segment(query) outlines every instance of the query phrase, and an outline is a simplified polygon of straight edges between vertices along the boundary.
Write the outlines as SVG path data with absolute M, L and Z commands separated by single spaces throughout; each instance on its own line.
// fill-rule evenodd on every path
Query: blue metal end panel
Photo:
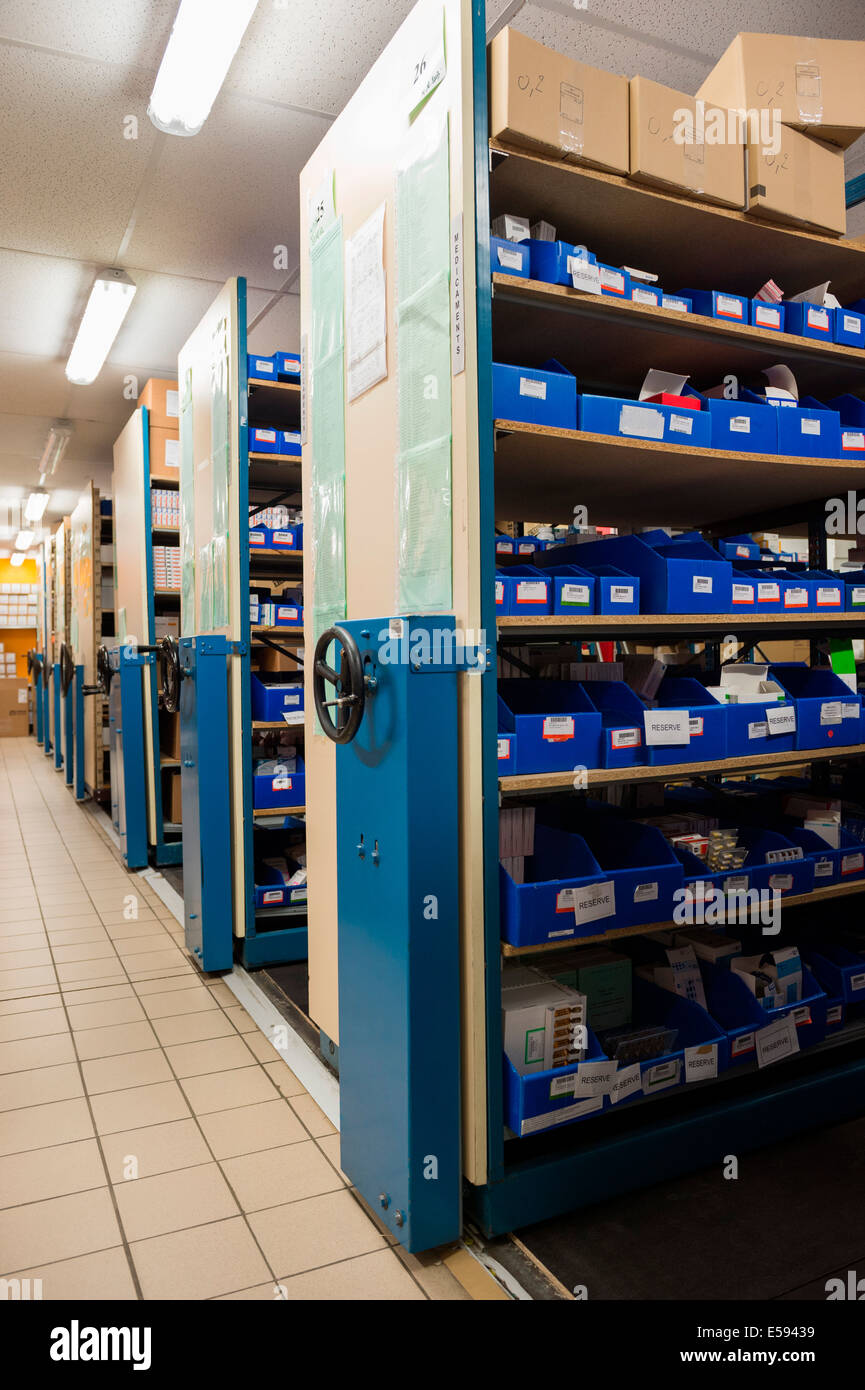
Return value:
M 365 1199 L 408 1250 L 424 1250 L 459 1237 L 461 1227 L 459 918 L 458 889 L 457 679 L 453 663 L 419 665 L 404 659 L 422 643 L 440 652 L 442 634 L 454 634 L 452 616 L 344 622 L 363 653 L 367 675 L 377 681 L 355 741 L 336 748 L 341 1164 Z M 404 640 L 396 651 L 387 646 L 391 624 L 402 624 Z
M 44 740 L 43 713 L 43 695 L 44 687 L 42 683 L 41 669 L 36 675 L 34 682 L 34 701 L 36 717 L 36 740 L 39 745 L 43 744 Z
M 63 761 L 62 738 L 61 699 L 60 665 L 56 662 L 53 667 L 53 727 L 54 761 L 55 769 L 61 769 Z
M 249 930 L 243 939 L 241 952 L 243 965 L 248 968 L 306 960 L 308 956 L 308 931 L 306 926 L 250 933 Z
M 182 806 L 185 926 L 185 944 L 206 972 L 228 970 L 233 967 L 232 813 L 227 749 L 229 745 L 228 666 L 231 646 L 223 636 L 207 635 L 180 639 L 179 648 L 182 678 L 180 692 Z
M 61 694 L 63 723 L 64 768 L 66 785 L 72 788 L 74 779 L 75 753 L 75 688 L 74 683 L 65 695 Z
M 150 657 L 129 645 L 112 649 L 109 655 L 113 674 L 109 697 L 112 815 L 120 840 L 123 859 L 129 869 L 146 867 L 148 859 L 142 668 L 150 663 Z
M 74 794 L 77 801 L 85 798 L 85 728 L 84 713 L 85 709 L 83 689 L 84 681 L 84 665 L 76 665 L 71 697 L 74 701 Z M 102 750 L 97 749 L 97 757 Z

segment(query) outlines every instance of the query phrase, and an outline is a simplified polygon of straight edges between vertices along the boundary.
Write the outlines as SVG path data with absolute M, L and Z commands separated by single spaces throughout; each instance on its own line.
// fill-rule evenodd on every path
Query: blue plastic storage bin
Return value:
M 834 343 L 856 348 L 865 349 L 865 312 L 843 307 L 833 309 L 833 339 Z
M 800 1049 L 822 1042 L 826 1029 L 826 995 L 811 972 L 803 964 L 803 997 L 801 1001 L 774 1009 L 764 1009 L 742 978 L 731 969 L 704 963 L 701 967 L 710 1015 L 726 1030 L 729 1043 L 729 1067 L 754 1062 L 756 1051 L 756 1033 L 790 1014 L 795 1020 Z
M 253 671 L 251 675 L 251 706 L 253 721 L 272 722 L 281 720 L 286 713 L 296 713 L 304 710 L 304 690 L 302 676 L 292 678 L 286 673 Z
M 862 698 L 855 693 L 828 667 L 812 668 L 796 662 L 770 665 L 768 676 L 777 681 L 795 702 L 797 715 L 796 749 L 849 746 L 860 742 L 862 737 Z
M 572 267 L 576 261 L 583 266 L 595 264 L 594 257 L 583 248 L 560 240 L 552 241 L 530 239 L 520 245 L 525 249 L 530 261 L 530 275 L 533 280 L 569 286 L 573 286 Z
M 604 768 L 622 768 L 645 764 L 645 755 L 643 716 L 646 708 L 643 702 L 624 681 L 593 680 L 583 683 L 583 687 L 602 718 L 601 761 Z
M 833 342 L 834 316 L 831 308 L 798 301 L 785 301 L 786 332 L 799 336 L 829 343 Z
M 514 946 L 540 945 L 551 941 L 576 939 L 608 929 L 610 918 L 590 920 L 578 925 L 575 910 L 575 895 L 604 881 L 604 875 L 583 836 L 540 823 L 535 828 L 534 854 L 524 859 L 524 882 L 520 884 L 514 882 L 504 865 L 499 865 L 501 925 L 503 939 Z
M 577 399 L 576 378 L 552 359 L 540 369 L 493 363 L 493 417 L 497 420 L 508 420 L 572 430 L 577 428 Z
M 822 939 L 814 948 L 805 948 L 805 954 L 809 967 L 828 995 L 840 996 L 846 1004 L 865 1003 L 865 956 L 856 953 L 843 946 L 827 942 Z
M 584 432 L 633 439 L 645 439 L 678 444 L 682 447 L 710 447 L 711 423 L 707 412 L 635 401 L 631 399 L 583 394 L 578 397 L 578 428 Z
M 514 1134 L 522 1136 L 553 1128 L 601 1113 L 604 1108 L 603 1095 L 575 1098 L 574 1081 L 581 1063 L 521 1076 L 504 1054 L 504 1121 Z M 604 1055 L 594 1034 L 587 1026 L 586 1033 L 587 1048 L 583 1062 L 596 1062 L 604 1060 Z
M 270 549 L 302 552 L 303 544 L 303 524 L 292 524 L 282 528 L 268 528 L 268 545 Z
M 785 305 L 781 303 L 771 303 L 751 298 L 749 305 L 749 322 L 751 326 L 781 332 L 785 331 Z
M 281 447 L 281 431 L 277 429 L 250 426 L 248 432 L 248 449 L 250 453 L 261 454 L 279 454 Z
M 577 767 L 594 768 L 599 766 L 601 718 L 580 685 L 575 682 L 507 678 L 498 682 L 500 732 L 516 734 L 515 765 L 508 771 L 518 774 L 568 771 Z
M 751 403 L 740 400 L 717 399 L 709 397 L 704 399 L 711 426 L 711 448 L 731 451 L 775 454 L 779 452 L 777 414 L 769 405 Z
M 841 572 L 838 577 L 845 584 L 845 610 L 853 612 L 865 612 L 865 569 L 861 570 Z
M 497 735 L 497 746 L 498 776 L 513 775 L 516 758 L 516 736 L 512 733 L 503 733 L 500 729 Z
M 727 740 L 727 709 L 712 696 L 699 681 L 691 677 L 665 677 L 658 690 L 656 698 L 659 710 L 687 710 L 689 719 L 689 738 L 687 743 L 671 745 L 646 745 L 646 761 L 653 766 L 724 759 L 728 755 Z
M 691 890 L 694 902 L 698 903 L 716 892 L 725 894 L 733 891 L 746 892 L 751 888 L 750 876 L 745 869 L 709 871 L 705 862 L 690 850 L 680 846 L 674 846 L 674 852 L 682 865 L 684 876 L 684 885 Z M 702 883 L 703 889 L 697 888 Z
M 837 412 L 800 406 L 794 409 L 774 407 L 778 418 L 778 453 L 785 456 L 823 458 L 839 458 L 841 451 L 840 417 Z
M 731 611 L 746 614 L 754 613 L 758 611 L 756 599 L 756 583 L 752 576 L 737 570 L 734 565 L 732 574 L 731 601 Z
M 302 759 L 298 757 L 296 761 L 296 771 L 273 771 L 273 760 L 263 760 L 253 766 L 253 805 L 255 809 L 273 809 L 291 806 L 295 808 L 302 807 L 305 803 L 305 767 Z
M 550 614 L 551 610 L 552 581 L 545 573 L 531 565 L 514 565 L 497 572 L 495 578 L 495 598 L 496 614 L 500 616 L 511 615 L 533 616 Z
M 552 612 L 557 615 L 578 614 L 590 614 L 595 612 L 597 578 L 576 565 L 566 564 L 556 564 L 545 568 L 542 572 L 549 574 L 552 586 Z
M 827 887 L 834 883 L 854 881 L 865 876 L 865 850 L 860 842 L 842 827 L 839 832 L 839 847 L 835 848 L 829 844 L 816 832 L 797 826 L 791 827 L 785 826 L 783 832 L 795 845 L 802 846 L 804 853 L 815 862 L 815 888 Z
M 795 732 L 773 732 L 768 724 L 766 712 L 768 705 L 761 703 L 727 701 L 723 706 L 726 718 L 727 742 L 727 757 L 750 757 L 772 753 L 787 753 L 795 750 Z M 790 700 L 779 704 L 795 704 Z
M 631 278 L 628 272 L 619 267 L 610 266 L 599 262 L 598 267 L 602 295 L 628 301 L 631 297 Z
M 490 266 L 491 274 L 500 273 L 527 279 L 530 278 L 530 256 L 529 252 L 530 242 L 515 243 L 501 238 L 490 237 Z
M 301 361 L 300 354 L 296 352 L 277 351 L 274 355 L 278 377 L 282 379 L 299 380 L 301 369 Z
M 307 902 L 307 884 L 291 886 L 284 882 L 277 870 L 263 863 L 256 863 L 254 891 L 256 908 L 272 908 L 282 906 L 305 906 Z
M 759 546 L 750 535 L 743 534 L 725 538 L 718 541 L 718 548 L 721 555 L 735 563 L 745 560 L 759 561 L 761 552 Z
M 247 379 L 273 381 L 277 380 L 277 368 L 274 356 L 263 356 L 256 354 L 247 354 Z
M 629 821 L 603 812 L 580 822 L 580 830 L 602 871 L 603 880 L 613 883 L 615 898 L 615 915 L 595 924 L 596 930 L 612 930 L 616 928 L 672 920 L 675 893 L 683 888 L 684 880 L 682 866 L 658 828 Z
M 660 529 L 642 534 L 607 538 L 561 549 L 562 560 L 578 553 L 580 566 L 589 569 L 600 564 L 613 565 L 627 573 L 639 577 L 639 609 L 646 613 L 728 613 L 731 607 L 732 591 L 732 565 L 701 538 L 693 533 L 673 539 Z
M 289 430 L 279 430 L 280 439 L 279 452 L 281 456 L 296 457 L 301 457 L 302 451 L 301 435 L 299 431 Z
M 771 859 L 773 855 L 785 855 L 801 848 L 786 836 L 776 831 L 761 827 L 742 826 L 738 828 L 739 843 L 749 849 L 744 866 L 749 875 L 752 887 L 762 891 L 777 892 L 783 896 L 806 894 L 813 891 L 815 883 L 814 862 L 804 856 L 798 859 L 787 858 Z
M 814 612 L 844 612 L 846 603 L 845 587 L 839 575 L 826 571 L 815 569 L 808 569 L 802 572 L 802 578 L 813 586 L 814 604 Z
M 495 551 L 496 555 L 514 555 L 515 540 L 508 536 L 501 536 L 497 535 L 495 538 Z
M 692 304 L 691 300 L 682 295 L 662 293 L 661 307 L 679 312 L 688 313 L 692 312 Z
M 640 613 L 640 581 L 636 576 L 626 573 L 613 564 L 586 564 L 582 568 L 596 580 L 595 595 L 596 613 L 606 615 L 625 615 Z
M 713 1078 L 728 1068 L 729 1046 L 725 1031 L 701 1006 L 635 975 L 633 982 L 633 1027 L 658 1025 L 677 1030 L 676 1043 L 670 1051 L 655 1058 L 640 1062 L 640 1087 L 618 1102 L 605 1101 L 605 1107 L 617 1108 L 641 1098 L 668 1092 L 691 1081 Z
M 749 323 L 749 302 L 748 298 L 719 291 L 711 291 L 683 288 L 679 293 L 691 299 L 694 313 L 709 317 L 722 319 L 728 322 Z
M 632 279 L 630 297 L 632 302 L 655 307 L 659 307 L 664 293 L 659 287 Z
M 847 392 L 829 401 L 828 408 L 838 412 L 841 420 L 841 457 L 865 458 L 865 401 Z

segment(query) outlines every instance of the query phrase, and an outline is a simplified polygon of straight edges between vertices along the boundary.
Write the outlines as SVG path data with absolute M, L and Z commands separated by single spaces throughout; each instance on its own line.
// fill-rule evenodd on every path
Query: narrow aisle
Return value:
M 0 1278 L 40 1279 L 43 1299 L 461 1299 L 469 1296 L 439 1255 L 417 1259 L 392 1246 L 359 1202 L 338 1168 L 339 1135 L 225 984 L 203 978 L 184 952 L 182 927 L 146 882 L 123 868 L 116 850 L 90 815 L 75 803 L 53 766 L 31 739 L 2 739 L 0 743 Z

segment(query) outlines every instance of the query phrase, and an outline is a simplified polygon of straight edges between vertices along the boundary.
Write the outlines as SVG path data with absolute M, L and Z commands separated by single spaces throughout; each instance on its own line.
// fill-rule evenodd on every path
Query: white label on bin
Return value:
M 843 328 L 845 332 L 857 334 L 861 333 L 863 322 L 858 315 L 850 315 L 845 313 L 843 316 Z
M 572 284 L 575 289 L 594 294 L 601 294 L 601 289 L 600 273 L 597 265 L 593 264 L 582 258 L 568 257 L 568 271 L 571 276 Z
M 281 903 L 283 899 L 283 894 L 284 890 L 280 889 L 274 890 L 267 890 L 263 892 L 262 898 L 264 903 Z
M 738 557 L 749 558 L 750 553 L 748 545 L 736 545 L 736 554 Z
M 272 790 L 277 791 L 284 791 L 291 790 L 292 784 L 292 777 L 278 777 L 272 778 L 271 782 Z
M 865 865 L 862 852 L 853 852 L 842 856 L 841 867 L 842 875 L 861 871 Z
M 276 443 L 276 430 L 255 429 L 253 432 L 254 440 L 257 443 L 261 442 Z
M 669 418 L 669 425 L 671 432 L 676 432 L 690 435 L 693 431 L 693 414 L 684 415 L 672 414 Z
M 500 604 L 504 602 L 504 582 L 498 579 L 495 583 L 495 598 L 496 604 Z
M 834 587 L 817 587 L 817 602 L 818 606 L 839 606 L 841 602 L 841 593 L 840 588 Z
M 510 738 L 500 738 L 497 740 L 498 760 L 510 760 Z
M 166 393 L 166 415 L 172 417 L 178 417 L 179 413 L 179 394 L 178 390 L 168 390 Z
M 642 737 L 640 728 L 633 727 L 629 728 L 612 729 L 611 734 L 611 747 L 614 749 L 620 749 L 640 746 Z
M 758 602 L 778 601 L 780 594 L 780 588 L 777 582 L 758 582 Z
M 520 378 L 519 395 L 526 396 L 541 400 L 546 400 L 547 383 L 544 381 L 522 377 Z
M 562 585 L 560 602 L 564 605 L 588 607 L 590 603 L 590 589 L 587 585 L 568 583 Z
M 688 1047 L 684 1049 L 685 1072 L 685 1078 L 686 1084 L 715 1078 L 718 1074 L 718 1056 L 716 1043 Z
M 292 903 L 297 902 L 307 902 L 307 892 L 306 887 L 292 889 L 290 893 L 290 900 Z
M 634 598 L 634 591 L 633 586 L 612 585 L 610 591 L 610 601 L 613 603 L 632 603 Z
M 820 707 L 820 722 L 821 726 L 843 722 L 843 706 L 842 702 L 836 701 L 822 703 Z
M 797 1027 L 802 1027 L 811 1023 L 810 1005 L 802 1005 L 791 1011 L 790 1016 Z
M 605 269 L 600 272 L 600 281 L 602 288 L 611 290 L 617 293 L 624 293 L 625 285 L 624 273 L 609 269 Z
M 667 1088 L 678 1083 L 680 1075 L 681 1059 L 675 1058 L 658 1064 L 648 1069 L 643 1079 L 643 1087 L 645 1094 L 650 1094 L 659 1090 Z
M 865 605 L 865 587 L 861 587 L 853 586 L 852 590 L 851 601 L 854 606 L 861 606 Z
M 749 416 L 735 416 L 730 418 L 729 423 L 729 428 L 731 432 L 744 433 L 751 433 L 751 420 Z M 742 553 L 742 549 L 738 548 L 737 554 Z M 745 557 L 750 553 L 744 550 Z
M 821 434 L 821 423 L 818 419 L 805 418 L 800 421 L 800 431 L 801 435 L 818 436 Z
M 522 1137 L 545 1129 L 554 1125 L 558 1125 L 592 1112 L 601 1110 L 603 1106 L 603 1096 L 594 1096 L 577 1102 L 571 1106 L 532 1117 L 522 1121 L 520 1131 Z
M 780 326 L 780 312 L 776 307 L 760 304 L 755 305 L 755 318 L 757 326 L 768 326 L 776 328 Z
M 851 718 L 858 719 L 860 715 L 860 707 L 858 703 L 842 703 L 842 719 Z
M 555 1099 L 565 1095 L 571 1095 L 575 1094 L 576 1088 L 576 1071 L 565 1076 L 555 1077 L 550 1081 L 549 1099 Z
M 574 738 L 575 724 L 573 716 L 550 716 L 543 719 L 542 732 L 542 738 L 546 741 L 562 742 Z
M 725 894 L 744 891 L 748 891 L 749 885 L 749 877 L 746 875 L 739 875 L 726 878 L 723 883 L 723 887 Z
M 659 895 L 659 883 L 657 881 L 640 884 L 635 887 L 633 898 L 634 903 L 657 900 Z
M 843 1013 L 843 1005 L 834 1005 L 827 1009 L 826 1020 L 827 1024 L 833 1024 L 841 1021 Z
M 615 915 L 615 887 L 613 881 L 608 881 L 574 889 L 574 912 L 577 925 Z
M 643 712 L 647 746 L 681 745 L 690 743 L 690 718 L 687 710 L 659 710 Z
M 803 849 L 798 846 L 790 846 L 782 848 L 767 851 L 766 856 L 766 863 L 771 864 L 803 859 L 804 855 Z
M 808 604 L 808 594 L 806 589 L 800 588 L 788 588 L 784 595 L 784 608 L 806 608 Z
M 567 888 L 559 891 L 556 896 L 556 913 L 574 912 L 575 902 L 575 890 L 571 888 Z
M 825 859 L 815 862 L 815 878 L 831 878 L 833 875 L 833 865 L 831 860 Z
M 769 733 L 777 735 L 796 732 L 796 716 L 795 707 L 783 705 L 776 706 L 768 706 L 766 710 L 766 719 Z
M 860 451 L 865 449 L 865 432 L 860 431 L 842 430 L 842 448 L 846 450 L 853 450 Z
M 793 878 L 791 874 L 774 874 L 769 876 L 769 885 L 772 890 L 782 893 L 790 891 L 793 885 Z
M 716 313 L 722 316 L 735 318 L 741 320 L 744 314 L 744 307 L 741 301 L 730 296 L 720 294 L 716 294 Z
M 275 369 L 273 361 L 269 359 L 254 359 L 253 367 L 255 374 L 264 375 L 273 375 Z
M 762 1068 L 799 1051 L 799 1043 L 795 1024 L 791 1016 L 787 1016 L 757 1031 L 755 1038 L 758 1067 Z
M 657 293 L 637 286 L 632 286 L 632 301 L 657 307 L 658 299 Z
M 617 1067 L 617 1063 L 613 1060 L 605 1059 L 581 1063 L 575 1077 L 575 1095 L 579 1097 L 604 1095 L 609 1092 L 614 1082 Z
M 695 593 L 712 593 L 713 589 L 713 581 L 711 576 L 703 576 L 695 575 L 693 578 L 692 591 Z
M 296 538 L 294 533 L 289 531 L 275 531 L 273 534 L 273 541 L 274 545 L 281 545 L 287 547 L 294 547 Z
M 516 603 L 532 603 L 543 602 L 547 596 L 547 588 L 546 581 L 518 581 L 517 586 Z
M 619 1069 L 616 1073 L 614 1081 L 609 1093 L 611 1103 L 614 1104 L 642 1090 L 642 1084 L 641 1068 L 638 1062 Z
M 536 546 L 534 541 L 526 541 L 524 542 L 519 542 L 517 546 L 517 554 L 529 554 L 534 553 Z
M 734 604 L 752 604 L 754 601 L 754 586 L 748 584 L 734 583 L 732 590 L 732 600 Z
M 523 264 L 523 257 L 521 252 L 517 250 L 509 250 L 500 246 L 497 250 L 497 256 L 500 265 L 506 268 L 520 270 Z
M 662 307 L 679 312 L 688 312 L 688 305 L 684 300 L 671 296 L 662 295 Z
M 755 1046 L 755 1033 L 752 1031 L 731 1040 L 731 1056 L 737 1057 L 753 1050 Z
M 660 410 L 634 405 L 627 404 L 622 406 L 619 418 L 619 433 L 624 436 L 637 437 L 653 440 L 662 440 L 664 433 L 664 415 Z
M 809 327 L 817 328 L 824 331 L 828 331 L 829 327 L 829 314 L 827 309 L 815 306 L 809 306 L 807 310 L 806 321 Z
M 851 991 L 857 991 L 865 987 L 865 972 L 857 975 L 850 977 L 849 984 Z

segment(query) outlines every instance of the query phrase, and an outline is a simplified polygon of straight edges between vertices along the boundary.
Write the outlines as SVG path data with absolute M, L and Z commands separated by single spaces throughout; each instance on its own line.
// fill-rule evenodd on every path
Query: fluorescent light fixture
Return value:
M 20 530 L 15 541 L 15 546 L 16 550 L 25 551 L 29 549 L 35 539 L 35 532 L 31 530 Z
M 198 133 L 206 121 L 256 7 L 257 0 L 181 0 L 150 99 L 148 114 L 153 124 L 164 133 L 188 137 Z
M 22 565 L 27 557 L 23 552 L 17 551 L 11 555 L 10 564 L 16 567 Z
M 52 476 L 62 459 L 71 438 L 74 428 L 71 422 L 63 420 L 58 420 L 51 427 L 39 464 L 39 483 L 40 489 L 46 478 Z
M 49 501 L 49 494 L 44 491 L 37 491 L 30 494 L 25 505 L 24 514 L 25 521 L 39 522 L 43 516 Z
M 95 281 L 66 367 L 66 376 L 73 384 L 88 385 L 96 379 L 129 309 L 136 290 L 134 282 L 121 270 L 107 269 L 100 272 Z

